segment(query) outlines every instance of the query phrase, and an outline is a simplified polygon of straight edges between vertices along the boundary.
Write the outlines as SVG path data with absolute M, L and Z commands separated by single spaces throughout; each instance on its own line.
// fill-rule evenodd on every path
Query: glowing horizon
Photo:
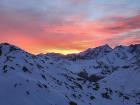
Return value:
M 0 3 L 0 42 L 5 42 L 13 44 L 31 53 L 35 54 L 51 52 L 66 54 L 73 53 L 77 53 L 84 50 L 88 48 L 93 48 L 102 45 L 107 44 L 113 47 L 119 45 L 125 45 L 136 44 L 140 43 L 140 0 L 116 0 L 118 1 L 110 0 L 50 0 L 27 0 L 29 1 L 23 0 L 1 0 Z

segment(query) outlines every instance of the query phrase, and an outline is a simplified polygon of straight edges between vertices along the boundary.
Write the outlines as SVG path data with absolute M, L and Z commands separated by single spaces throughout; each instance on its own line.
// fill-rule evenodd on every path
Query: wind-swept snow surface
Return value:
M 47 54 L 33 55 L 24 51 L 23 50 L 12 45 L 3 42 L 0 46 L 0 105 L 140 105 L 140 44 L 135 45 L 125 46 L 118 46 L 113 49 L 106 45 L 95 48 L 89 49 L 85 51 L 78 54 L 71 54 L 66 56 L 59 54 Z

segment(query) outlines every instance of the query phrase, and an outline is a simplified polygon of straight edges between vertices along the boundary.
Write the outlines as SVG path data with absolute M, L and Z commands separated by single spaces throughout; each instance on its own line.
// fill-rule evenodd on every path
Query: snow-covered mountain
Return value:
M 50 54 L 44 54 L 34 55 L 12 45 L 3 42 L 0 46 L 0 105 L 140 105 L 140 44 L 135 45 L 125 46 L 118 46 L 113 49 L 106 45 L 95 48 L 88 49 L 78 54 L 74 54 L 64 55 L 52 53 Z

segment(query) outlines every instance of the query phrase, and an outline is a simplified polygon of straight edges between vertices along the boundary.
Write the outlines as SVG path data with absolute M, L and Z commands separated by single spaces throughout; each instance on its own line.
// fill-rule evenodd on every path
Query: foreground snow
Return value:
M 66 56 L 59 54 L 47 54 L 33 55 L 26 52 L 12 45 L 5 43 L 0 44 L 0 105 L 140 105 L 140 49 L 140 45 L 123 46 L 119 46 L 113 49 L 106 45 L 98 47 L 93 49 L 89 49 L 85 51 L 78 54 L 71 54 Z

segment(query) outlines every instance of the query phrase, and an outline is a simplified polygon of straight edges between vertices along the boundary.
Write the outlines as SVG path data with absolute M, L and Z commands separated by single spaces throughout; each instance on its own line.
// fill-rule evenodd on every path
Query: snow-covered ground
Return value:
M 21 49 L 14 46 L 3 42 L 0 46 L 0 105 L 140 105 L 140 44 L 135 45 L 125 46 L 118 46 L 113 49 L 106 45 L 95 48 L 88 49 L 78 54 L 63 55 L 59 54 L 44 54 L 34 55 L 26 52 Z

